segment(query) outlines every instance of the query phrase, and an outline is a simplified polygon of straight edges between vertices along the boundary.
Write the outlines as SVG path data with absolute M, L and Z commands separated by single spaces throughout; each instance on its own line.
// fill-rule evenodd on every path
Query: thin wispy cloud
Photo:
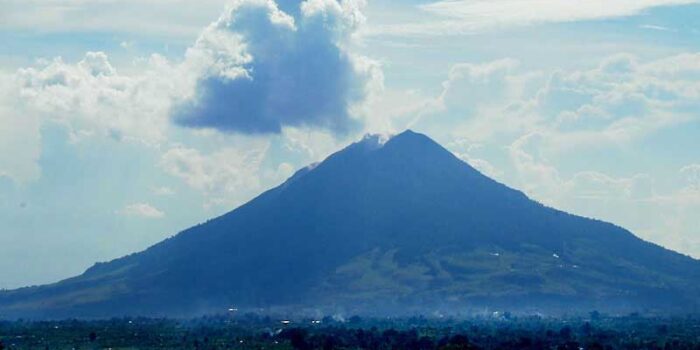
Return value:
M 647 25 L 641 25 L 640 28 L 645 29 L 658 31 L 669 32 L 673 32 L 677 31 L 673 29 L 668 27 L 663 26 L 646 24 Z
M 194 38 L 204 25 L 220 12 L 227 0 L 174 1 L 166 0 L 142 1 L 130 0 L 114 1 L 92 0 L 70 0 L 56 1 L 34 0 L 2 0 L 1 4 L 0 19 L 0 31 L 24 31 L 29 30 L 42 33 L 95 32 L 129 33 L 141 36 L 148 35 L 172 38 Z
M 173 188 L 162 186 L 164 187 L 154 187 L 151 189 L 152 193 L 158 196 L 170 196 L 175 195 L 176 192 L 172 189 Z
M 420 23 L 400 23 L 388 25 L 378 25 L 368 32 L 372 34 L 415 35 L 441 35 L 474 34 L 486 31 L 521 26 L 551 23 L 561 23 L 610 19 L 638 15 L 650 9 L 657 7 L 696 4 L 698 0 L 645 0 L 641 1 L 627 0 L 607 1 L 601 0 L 484 0 L 443 0 L 417 7 L 425 13 L 434 15 L 433 19 Z
M 157 219 L 165 217 L 165 213 L 153 206 L 147 203 L 134 203 L 125 206 L 122 210 L 118 211 L 118 213 L 125 216 L 129 216 L 145 218 L 152 219 Z

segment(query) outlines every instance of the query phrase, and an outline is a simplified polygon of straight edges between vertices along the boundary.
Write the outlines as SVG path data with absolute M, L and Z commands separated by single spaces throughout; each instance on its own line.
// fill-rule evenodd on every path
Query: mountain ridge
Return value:
M 283 183 L 230 212 L 183 231 L 143 251 L 91 267 L 84 274 L 50 285 L 0 293 L 0 317 L 106 317 L 118 315 L 185 315 L 223 310 L 234 305 L 257 309 L 293 309 L 350 310 L 357 313 L 429 313 L 436 308 L 473 309 L 483 307 L 498 307 L 519 310 L 585 310 L 594 308 L 616 310 L 658 309 L 666 311 L 697 310 L 700 293 L 700 262 L 642 240 L 619 226 L 562 212 L 533 201 L 523 193 L 488 178 L 425 135 L 408 130 L 388 139 L 370 135 L 312 166 L 303 168 Z

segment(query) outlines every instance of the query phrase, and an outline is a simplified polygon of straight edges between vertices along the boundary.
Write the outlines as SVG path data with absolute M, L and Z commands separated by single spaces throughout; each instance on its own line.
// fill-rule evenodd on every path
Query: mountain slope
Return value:
M 189 229 L 142 252 L 92 267 L 80 276 L 51 285 L 0 293 L 0 316 L 47 317 L 99 317 L 121 315 L 182 315 L 221 311 L 233 305 L 243 308 L 267 308 L 341 310 L 363 313 L 431 312 L 439 308 L 462 310 L 486 306 L 528 310 L 592 309 L 629 310 L 652 308 L 670 311 L 697 309 L 700 291 L 700 262 L 639 239 L 627 231 L 614 225 L 564 213 L 529 200 L 524 194 L 489 179 L 425 136 L 407 130 L 383 143 L 379 137 L 368 137 L 333 155 L 315 167 L 303 169 L 281 185 L 229 213 Z

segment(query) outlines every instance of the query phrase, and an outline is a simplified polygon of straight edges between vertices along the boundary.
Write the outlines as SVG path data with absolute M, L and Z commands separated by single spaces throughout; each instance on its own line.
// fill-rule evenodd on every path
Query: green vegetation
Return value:
M 693 317 L 664 318 L 633 315 L 622 317 L 606 317 L 594 312 L 588 317 L 559 319 L 530 316 L 518 317 L 500 313 L 462 320 L 417 317 L 400 319 L 364 319 L 353 317 L 347 320 L 336 318 L 287 320 L 250 314 L 239 316 L 233 314 L 185 320 L 131 318 L 96 321 L 48 321 L 34 322 L 26 321 L 0 322 L 0 349 L 254 349 L 667 349 L 700 349 L 700 319 Z

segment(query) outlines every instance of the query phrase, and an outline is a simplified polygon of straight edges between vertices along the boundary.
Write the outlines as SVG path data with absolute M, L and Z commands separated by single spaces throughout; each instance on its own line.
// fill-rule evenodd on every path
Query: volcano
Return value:
M 522 193 L 490 179 L 424 135 L 409 130 L 388 139 L 370 135 L 314 165 L 301 170 L 284 182 L 231 212 L 181 232 L 141 252 L 104 263 L 98 263 L 79 276 L 49 285 L 0 292 L 0 318 L 37 318 L 137 316 L 183 316 L 221 312 L 232 308 L 276 312 L 340 312 L 374 315 L 428 314 L 436 311 L 462 313 L 490 309 L 530 312 L 627 311 L 697 312 L 700 301 L 700 262 L 646 241 L 613 224 L 569 214 L 535 202 Z

